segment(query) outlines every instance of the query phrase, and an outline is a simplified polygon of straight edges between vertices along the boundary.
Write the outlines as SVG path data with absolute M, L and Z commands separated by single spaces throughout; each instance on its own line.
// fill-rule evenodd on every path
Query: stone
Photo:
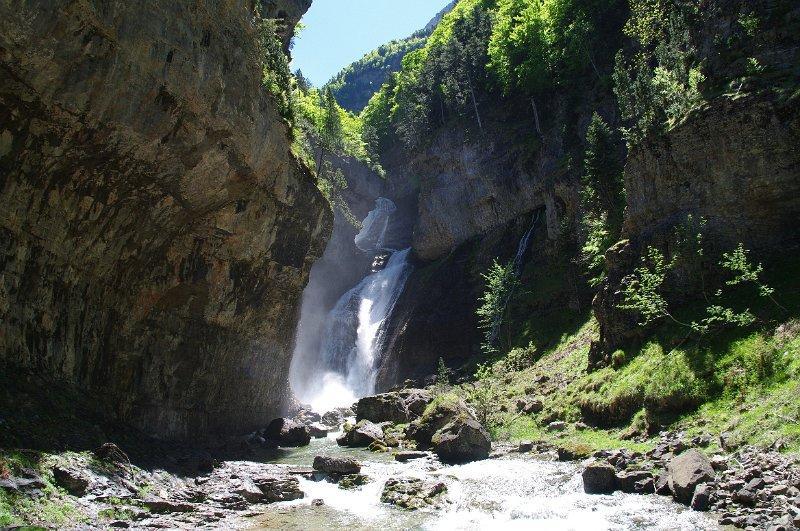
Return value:
M 264 476 L 253 477 L 253 481 L 263 493 L 265 497 L 265 501 L 268 503 L 291 501 L 304 498 L 305 494 L 301 491 L 299 482 L 296 477 L 287 477 L 266 475 Z
M 519 443 L 517 450 L 520 453 L 528 453 L 532 451 L 533 449 L 533 442 L 529 441 L 523 441 Z
M 428 482 L 418 478 L 406 478 L 394 479 L 387 480 L 381 494 L 381 502 L 394 505 L 411 510 L 416 510 L 436 505 L 440 496 L 447 491 L 446 484 L 439 482 Z
M 544 410 L 544 405 L 541 399 L 537 399 L 522 398 L 517 401 L 516 408 L 518 413 L 530 414 L 534 414 L 539 413 Z
M 552 432 L 564 431 L 566 428 L 566 423 L 562 421 L 555 421 L 548 424 L 546 430 Z
M 311 440 L 311 435 L 307 426 L 299 422 L 285 418 L 279 418 L 272 421 L 264 431 L 264 438 L 282 447 L 299 447 L 308 445 Z
M 671 460 L 668 468 L 669 474 L 669 484 L 675 500 L 686 505 L 690 504 L 696 488 L 699 484 L 713 482 L 715 478 L 715 474 L 707 457 L 697 450 L 691 449 L 679 455 Z
M 0 488 L 9 492 L 30 491 L 43 489 L 46 487 L 46 483 L 40 478 L 14 478 L 13 477 L 6 479 L 0 479 Z
M 402 397 L 399 393 L 385 393 L 377 395 L 362 398 L 357 402 L 356 409 L 356 417 L 357 421 L 366 420 L 378 423 L 387 421 L 397 423 L 404 423 L 410 421 L 410 413 L 406 404 Z
M 422 389 L 406 389 L 399 392 L 408 410 L 412 420 L 421 417 L 428 405 L 432 402 L 434 398 L 433 394 L 426 390 Z
M 311 437 L 316 439 L 325 438 L 327 437 L 330 431 L 328 427 L 321 424 L 315 422 L 307 426 Z
M 313 501 L 312 499 L 311 505 L 315 507 L 320 507 L 325 505 L 325 503 L 323 499 L 314 499 Z
M 89 486 L 90 482 L 86 475 L 75 469 L 57 465 L 52 468 L 54 479 L 56 484 L 64 489 L 72 495 L 80 497 L 85 494 Z
M 314 470 L 330 474 L 338 474 L 342 475 L 353 474 L 359 474 L 361 470 L 361 466 L 359 462 L 352 457 L 342 456 L 320 456 L 315 457 L 313 464 Z
M 491 447 L 491 441 L 488 434 L 481 424 L 473 418 L 457 417 L 440 430 L 435 433 L 431 441 L 434 451 L 443 463 L 464 463 L 488 458 Z
M 448 399 L 435 402 L 431 409 L 427 410 L 423 416 L 415 420 L 408 425 L 405 432 L 406 438 L 415 441 L 421 449 L 430 447 L 434 434 L 443 428 L 454 419 L 459 418 L 474 418 L 471 412 L 466 405 L 461 399 L 453 400 Z
M 630 493 L 645 494 L 640 489 L 649 485 L 652 485 L 653 476 L 651 472 L 641 471 L 631 471 L 617 474 L 616 479 L 617 488 L 623 492 Z
M 322 415 L 321 421 L 324 425 L 329 426 L 337 427 L 341 426 L 344 422 L 345 418 L 341 411 L 334 410 L 324 413 L 326 414 Z
M 189 503 L 174 501 L 156 497 L 147 497 L 141 502 L 144 507 L 154 513 L 185 513 L 195 511 L 195 506 Z
M 240 496 L 249 503 L 257 503 L 265 499 L 265 496 L 261 489 L 252 481 L 244 481 L 231 489 L 231 492 L 236 495 Z
M 710 460 L 712 467 L 715 471 L 723 471 L 728 469 L 728 461 L 726 457 L 722 455 L 713 455 Z
M 669 485 L 669 477 L 668 473 L 664 473 L 666 474 L 662 474 L 656 478 L 654 486 L 656 494 L 664 496 L 669 496 L 673 494 Z
M 584 491 L 588 494 L 611 494 L 617 489 L 616 480 L 616 469 L 608 463 L 593 463 L 586 466 L 582 472 L 582 476 Z
M 738 503 L 745 506 L 749 507 L 753 507 L 756 503 L 756 493 L 750 490 L 744 488 L 737 491 L 733 494 L 733 500 Z
M 412 460 L 420 459 L 428 457 L 430 455 L 426 452 L 420 451 L 413 451 L 409 450 L 407 451 L 401 451 L 394 454 L 394 459 L 399 462 L 406 462 Z
M 93 450 L 93 454 L 100 460 L 120 465 L 130 465 L 130 460 L 126 453 L 119 448 L 115 443 L 105 443 Z
M 338 486 L 343 489 L 348 490 L 357 488 L 366 484 L 369 482 L 369 478 L 365 475 L 361 474 L 350 474 L 342 476 L 338 482 Z
M 367 447 L 376 442 L 382 442 L 384 435 L 381 427 L 367 420 L 362 420 L 348 430 L 341 436 L 337 439 L 337 443 L 341 446 L 356 447 Z
M 711 489 L 709 485 L 704 482 L 696 487 L 690 504 L 692 509 L 698 511 L 707 511 L 710 509 L 711 501 Z

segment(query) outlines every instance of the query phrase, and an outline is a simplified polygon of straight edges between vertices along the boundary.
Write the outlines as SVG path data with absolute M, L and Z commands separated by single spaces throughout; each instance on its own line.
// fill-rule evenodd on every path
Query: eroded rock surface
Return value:
M 0 5 L 0 231 L 0 350 L 4 363 L 31 368 L 101 396 L 106 413 L 162 437 L 179 438 L 217 431 L 251 431 L 280 414 L 286 397 L 291 342 L 300 294 L 314 259 L 321 254 L 330 229 L 332 215 L 308 172 L 292 157 L 285 124 L 270 96 L 261 88 L 261 66 L 250 1 L 184 3 L 155 0 L 145 2 L 28 0 Z M 291 26 L 308 5 L 308 1 L 274 0 L 266 8 L 286 15 Z

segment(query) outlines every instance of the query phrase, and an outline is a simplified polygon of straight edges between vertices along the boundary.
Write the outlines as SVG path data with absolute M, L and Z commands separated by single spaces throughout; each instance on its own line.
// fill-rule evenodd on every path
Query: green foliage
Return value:
M 480 327 L 484 332 L 484 341 L 481 346 L 483 351 L 487 353 L 497 352 L 500 327 L 502 326 L 510 300 L 519 283 L 513 262 L 503 265 L 494 260 L 488 272 L 482 275 L 486 283 L 484 292 L 480 298 L 480 305 L 477 311 Z
M 623 162 L 618 153 L 616 135 L 599 114 L 594 113 L 587 131 L 586 140 L 587 146 L 585 155 L 581 194 L 582 225 L 586 236 L 581 251 L 581 258 L 591 276 L 590 285 L 597 285 L 604 278 L 605 270 L 604 252 L 619 239 L 625 203 L 623 179 Z
M 437 395 L 445 393 L 449 390 L 452 372 L 445 363 L 443 357 L 438 359 L 437 367 L 436 382 L 435 387 Z
M 351 112 L 360 113 L 367 105 L 373 95 L 392 75 L 400 70 L 403 58 L 406 54 L 419 49 L 425 45 L 426 37 L 413 36 L 406 39 L 392 41 L 367 54 L 341 71 L 327 84 L 342 107 Z
M 692 109 L 698 106 L 703 100 L 700 89 L 705 77 L 698 62 L 696 46 L 692 42 L 689 29 L 697 11 L 696 5 L 691 2 L 674 2 L 667 0 L 632 0 L 631 5 L 631 15 L 624 32 L 638 44 L 638 51 L 628 58 L 623 52 L 618 52 L 614 74 L 615 91 L 623 119 L 629 124 L 624 133 L 630 147 L 638 144 L 650 134 L 656 134 L 676 124 Z
M 634 311 L 641 316 L 640 324 L 644 326 L 663 318 L 671 315 L 668 310 L 668 303 L 660 293 L 668 272 L 674 265 L 674 261 L 667 261 L 661 251 L 650 246 L 642 258 L 640 266 L 636 268 L 633 274 L 626 278 L 623 288 L 624 304 L 619 305 L 620 309 Z
M 289 67 L 289 60 L 279 36 L 278 20 L 263 18 L 257 12 L 255 22 L 257 31 L 259 48 L 262 64 L 262 84 L 272 96 L 276 103 L 282 116 L 289 122 L 293 123 L 293 109 L 291 99 L 291 91 L 292 77 Z
M 475 375 L 475 380 L 471 385 L 467 392 L 467 401 L 475 411 L 477 418 L 482 425 L 491 431 L 495 428 L 498 420 L 499 406 L 499 399 L 500 395 L 498 383 L 493 376 L 491 364 L 478 365 Z

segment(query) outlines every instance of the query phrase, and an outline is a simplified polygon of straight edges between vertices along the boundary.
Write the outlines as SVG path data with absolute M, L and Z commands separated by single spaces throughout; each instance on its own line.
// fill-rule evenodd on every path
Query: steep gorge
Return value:
M 146 2 L 30 0 L 0 4 L 0 329 L 1 360 L 6 367 L 21 367 L 71 384 L 94 398 L 104 413 L 162 438 L 182 438 L 231 431 L 245 432 L 265 424 L 284 410 L 289 396 L 287 379 L 300 296 L 312 264 L 322 254 L 332 223 L 331 212 L 308 171 L 291 155 L 289 131 L 271 95 L 263 88 L 260 51 L 251 0 L 187 3 L 152 0 Z M 286 45 L 294 25 L 311 3 L 305 0 L 265 1 L 265 15 L 286 18 Z

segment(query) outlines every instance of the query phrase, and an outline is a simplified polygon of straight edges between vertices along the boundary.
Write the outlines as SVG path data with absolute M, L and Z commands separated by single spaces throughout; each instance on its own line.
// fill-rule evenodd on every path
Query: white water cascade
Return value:
M 312 364 L 313 371 L 307 371 L 305 381 L 292 380 L 292 386 L 299 399 L 321 413 L 337 407 L 351 405 L 356 399 L 374 393 L 377 373 L 377 357 L 382 350 L 386 324 L 412 270 L 409 261 L 410 248 L 392 253 L 386 265 L 382 270 L 369 274 L 341 297 L 325 319 L 319 351 L 315 353 L 297 353 L 294 363 Z M 397 209 L 389 199 L 379 198 L 376 202 L 376 207 L 363 222 L 363 228 L 355 239 L 356 246 L 363 251 L 372 253 L 389 251 L 384 244 L 391 214 Z

